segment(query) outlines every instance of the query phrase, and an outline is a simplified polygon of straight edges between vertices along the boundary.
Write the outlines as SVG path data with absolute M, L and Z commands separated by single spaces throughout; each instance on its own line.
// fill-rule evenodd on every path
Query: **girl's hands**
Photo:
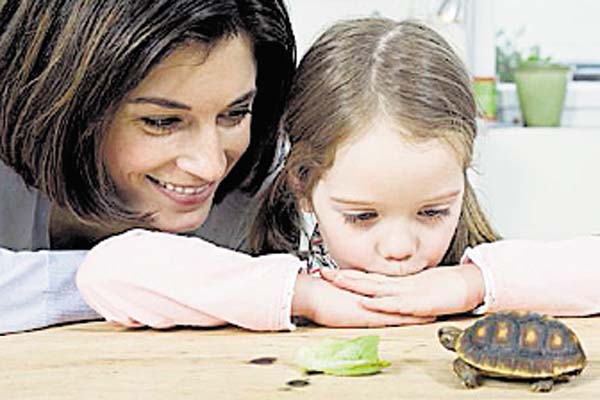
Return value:
M 305 317 L 318 324 L 331 327 L 378 327 L 428 323 L 434 321 L 434 317 L 425 317 L 406 315 L 392 312 L 369 309 L 361 305 L 365 301 L 369 300 L 367 297 L 341 289 L 324 280 L 301 274 L 297 278 L 291 314 Z
M 484 289 L 483 279 L 479 268 L 472 264 L 463 264 L 457 266 L 439 267 L 427 269 L 413 275 L 398 277 L 352 270 L 334 270 L 322 269 L 321 273 L 323 278 L 337 287 L 366 297 L 361 297 L 360 302 L 361 306 L 370 311 L 395 315 L 422 317 L 431 317 L 439 315 L 459 313 L 472 310 L 483 301 Z

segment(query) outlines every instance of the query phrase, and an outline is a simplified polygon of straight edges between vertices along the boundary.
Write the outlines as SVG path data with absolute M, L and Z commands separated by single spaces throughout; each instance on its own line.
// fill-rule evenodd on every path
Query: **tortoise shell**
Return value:
M 563 323 L 551 317 L 531 312 L 496 312 L 481 319 L 460 333 L 456 341 L 456 352 L 463 361 L 489 375 L 519 378 L 551 378 L 576 373 L 582 370 L 586 363 L 586 358 L 576 334 Z

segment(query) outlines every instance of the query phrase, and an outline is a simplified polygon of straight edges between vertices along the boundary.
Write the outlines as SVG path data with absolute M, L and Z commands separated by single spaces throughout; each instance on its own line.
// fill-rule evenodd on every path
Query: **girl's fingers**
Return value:
M 377 312 L 370 312 L 368 316 L 366 321 L 367 327 L 373 328 L 374 327 L 396 326 L 409 325 L 430 323 L 435 321 L 435 317 L 428 316 L 424 317 L 414 316 L 408 315 L 388 314 Z
M 372 275 L 370 274 L 389 277 L 397 277 L 408 276 L 413 275 L 427 268 L 427 263 L 414 263 L 401 263 L 396 265 L 376 266 L 355 266 L 352 270 L 348 269 L 344 269 L 343 272 L 350 271 L 361 271 L 367 274 Z
M 436 312 L 430 307 L 416 307 L 413 302 L 408 303 L 397 296 L 385 296 L 387 297 L 367 298 L 361 300 L 361 305 L 366 309 L 377 312 L 401 314 L 406 314 L 420 317 L 436 315 L 440 315 L 442 312 Z
M 386 279 L 382 279 L 375 277 L 368 277 L 369 274 L 357 275 L 355 271 L 330 271 L 322 270 L 321 273 L 323 278 L 337 287 L 346 290 L 359 294 L 370 296 L 382 296 L 398 294 L 394 292 L 394 282 L 388 278 Z
M 384 278 L 382 275 L 374 273 L 369 273 L 358 270 L 352 269 L 346 269 L 342 270 L 336 269 L 329 269 L 325 268 L 320 270 L 321 277 L 328 281 L 332 282 L 343 277 L 345 278 L 356 279 L 381 280 Z

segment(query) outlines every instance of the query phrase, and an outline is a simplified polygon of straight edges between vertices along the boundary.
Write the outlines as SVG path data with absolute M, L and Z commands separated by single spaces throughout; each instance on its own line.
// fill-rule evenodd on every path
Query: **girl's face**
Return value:
M 395 126 L 380 120 L 370 128 L 338 148 L 333 165 L 316 185 L 311 201 L 325 243 L 338 267 L 403 274 L 412 273 L 438 265 L 448 248 L 457 226 L 462 204 L 464 185 L 463 171 L 458 159 L 449 146 L 437 140 L 418 143 L 407 141 Z
M 153 214 L 152 226 L 161 230 L 176 232 L 193 230 L 204 222 L 212 205 L 214 194 L 221 182 L 248 147 L 250 138 L 250 113 L 255 93 L 256 70 L 251 43 L 242 35 L 219 43 L 207 54 L 201 44 L 190 44 L 176 50 L 155 67 L 147 77 L 131 92 L 118 109 L 109 129 L 103 151 L 105 164 L 111 177 L 116 183 L 118 194 L 132 210 Z

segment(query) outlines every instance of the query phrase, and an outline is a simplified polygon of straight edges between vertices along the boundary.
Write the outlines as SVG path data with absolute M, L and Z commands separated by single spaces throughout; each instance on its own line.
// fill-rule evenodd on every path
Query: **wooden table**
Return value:
M 316 327 L 304 327 L 293 332 L 271 333 L 253 333 L 233 328 L 211 329 L 180 329 L 164 331 L 142 330 L 124 330 L 101 322 L 71 325 L 28 333 L 0 336 L 0 399 L 262 399 L 371 399 L 375 400 L 400 399 L 522 399 L 527 398 L 600 399 L 600 317 L 565 320 L 578 334 L 588 355 L 589 363 L 583 374 L 567 384 L 559 384 L 548 395 L 529 392 L 528 384 L 486 380 L 483 387 L 473 390 L 465 389 L 450 368 L 455 355 L 441 347 L 436 338 L 437 328 L 450 323 L 463 327 L 473 321 L 468 319 L 440 322 L 424 326 L 399 327 L 382 329 L 328 329 Z M 365 377 L 336 377 L 321 375 L 304 376 L 292 363 L 295 352 L 301 346 L 318 342 L 323 337 L 350 338 L 366 334 L 378 334 L 381 338 L 380 357 L 393 363 L 381 374 Z M 248 360 L 265 356 L 278 357 L 273 365 L 249 365 Z M 285 383 L 298 378 L 309 380 L 310 385 L 293 389 Z

